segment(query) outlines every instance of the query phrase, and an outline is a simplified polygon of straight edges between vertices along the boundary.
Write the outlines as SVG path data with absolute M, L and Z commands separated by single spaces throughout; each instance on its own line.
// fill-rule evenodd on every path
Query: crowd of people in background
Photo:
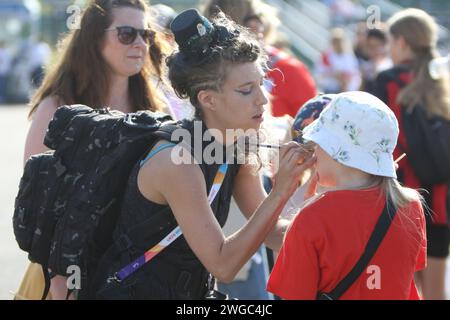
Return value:
M 37 89 L 42 82 L 44 75 L 44 69 L 51 61 L 52 50 L 49 44 L 42 40 L 25 39 L 20 43 L 19 47 L 13 50 L 11 45 L 5 41 L 0 41 L 0 102 L 6 104 L 25 103 L 29 97 L 30 93 Z

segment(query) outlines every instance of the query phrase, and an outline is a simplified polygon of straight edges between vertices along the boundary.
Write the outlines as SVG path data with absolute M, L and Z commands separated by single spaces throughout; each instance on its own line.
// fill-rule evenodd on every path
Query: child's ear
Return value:
M 210 90 L 201 90 L 198 94 L 197 98 L 202 107 L 208 110 L 213 111 L 215 110 L 216 106 L 216 97 L 215 99 L 214 91 Z

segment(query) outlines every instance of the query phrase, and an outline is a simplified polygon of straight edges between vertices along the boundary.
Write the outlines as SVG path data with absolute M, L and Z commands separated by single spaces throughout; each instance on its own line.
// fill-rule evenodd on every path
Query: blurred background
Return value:
M 372 16 L 380 15 L 381 20 L 385 20 L 394 13 L 405 7 L 417 7 L 423 9 L 435 17 L 441 27 L 440 47 L 442 55 L 450 52 L 450 38 L 448 30 L 450 26 L 450 2 L 446 0 L 286 0 L 267 0 L 266 2 L 277 9 L 280 22 L 277 27 L 277 34 L 274 41 L 302 60 L 312 71 L 316 79 L 320 77 L 320 65 L 323 55 L 329 47 L 333 29 L 337 27 L 344 29 L 344 39 L 358 48 L 358 34 L 361 34 L 361 22 L 365 22 Z M 60 36 L 68 31 L 68 24 L 76 11 L 76 7 L 82 8 L 86 0 L 0 0 L 0 72 L 2 92 L 0 96 L 0 103 L 26 103 L 33 89 L 41 82 L 43 67 L 50 62 Z M 177 11 L 202 5 L 203 0 L 172 0 L 156 1 L 151 4 L 163 3 L 172 7 Z M 322 84 L 319 78 L 318 87 Z

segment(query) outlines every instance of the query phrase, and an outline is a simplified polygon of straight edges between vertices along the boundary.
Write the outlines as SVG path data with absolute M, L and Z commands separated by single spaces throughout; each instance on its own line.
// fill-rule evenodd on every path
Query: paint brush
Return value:
M 395 160 L 394 163 L 397 164 L 405 157 L 406 157 L 406 153 L 403 153 L 400 157 Z

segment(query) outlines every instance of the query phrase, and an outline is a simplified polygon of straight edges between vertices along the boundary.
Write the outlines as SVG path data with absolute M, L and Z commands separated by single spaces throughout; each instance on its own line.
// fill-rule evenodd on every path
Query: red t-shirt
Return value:
M 267 49 L 271 62 L 271 69 L 266 76 L 273 82 L 273 86 L 270 92 L 272 96 L 271 100 L 272 106 L 272 114 L 276 117 L 281 117 L 287 114 L 294 118 L 302 105 L 317 94 L 315 83 L 306 66 L 299 60 L 289 56 L 276 48 L 270 47 Z
M 296 217 L 287 233 L 285 241 L 269 279 L 267 290 L 285 299 L 316 299 L 317 292 L 331 292 L 345 276 L 349 273 L 361 256 L 379 218 L 385 203 L 383 195 L 379 188 L 354 191 L 347 190 L 327 192 L 319 200 L 302 210 Z M 373 300 L 378 299 L 420 299 L 414 280 L 414 272 L 426 268 L 426 240 L 424 216 L 420 202 L 413 202 L 408 206 L 398 211 L 383 241 L 366 269 L 347 291 L 343 295 L 341 299 Z

